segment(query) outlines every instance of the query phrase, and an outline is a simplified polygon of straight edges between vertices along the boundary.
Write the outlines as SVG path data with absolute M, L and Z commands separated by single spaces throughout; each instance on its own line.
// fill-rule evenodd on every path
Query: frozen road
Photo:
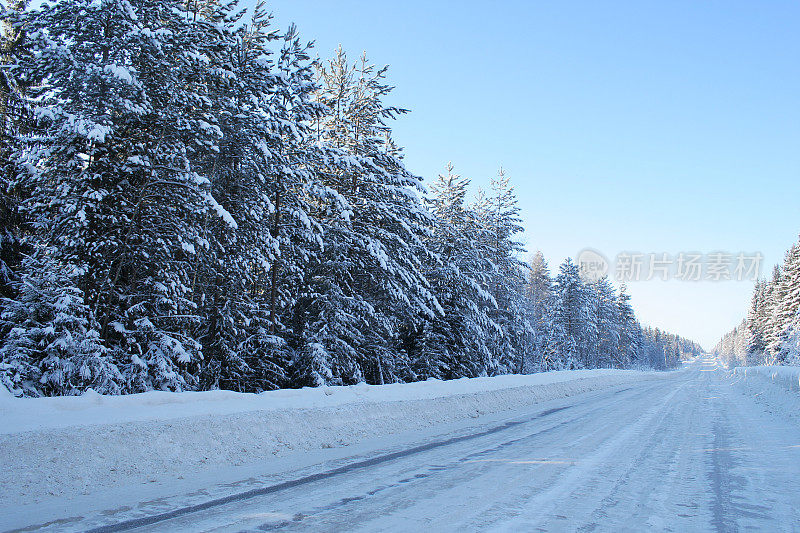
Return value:
M 269 493 L 217 506 L 139 528 L 143 531 L 537 531 L 736 531 L 740 530 L 793 531 L 800 529 L 800 434 L 796 428 L 751 399 L 731 389 L 730 381 L 721 380 L 712 360 L 702 360 L 669 379 L 634 384 L 535 406 L 528 415 L 483 427 L 454 439 L 443 439 L 388 456 L 377 452 L 371 459 L 308 479 L 299 479 Z

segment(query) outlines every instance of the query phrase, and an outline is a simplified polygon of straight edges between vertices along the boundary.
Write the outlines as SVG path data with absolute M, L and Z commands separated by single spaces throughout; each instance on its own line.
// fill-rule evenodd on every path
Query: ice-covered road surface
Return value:
M 636 383 L 535 406 L 528 415 L 482 427 L 455 440 L 444 439 L 387 458 L 378 453 L 371 459 L 270 493 L 192 513 L 140 529 L 153 531 L 549 531 L 737 531 L 741 530 L 800 531 L 800 436 L 797 427 L 731 387 L 730 381 L 721 379 L 712 359 L 700 359 L 686 371 L 674 373 L 674 378 Z

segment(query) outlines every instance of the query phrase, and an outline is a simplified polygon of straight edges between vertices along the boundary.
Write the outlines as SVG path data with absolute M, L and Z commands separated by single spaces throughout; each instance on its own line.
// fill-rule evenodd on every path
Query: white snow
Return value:
M 507 376 L 375 386 L 326 387 L 247 394 L 224 391 L 173 393 L 156 391 L 126 396 L 103 396 L 93 392 L 79 397 L 20 399 L 5 391 L 0 396 L 0 469 L 5 473 L 0 483 L 0 515 L 7 506 L 40 505 L 44 502 L 99 493 L 114 487 L 147 485 L 258 462 L 286 455 L 351 446 L 364 441 L 520 408 L 539 402 L 645 379 L 658 379 L 664 373 L 611 370 L 590 370 Z
M 0 484 L 0 530 L 73 517 L 53 524 L 55 529 L 72 531 L 178 508 L 312 474 L 385 453 L 502 425 L 509 420 L 530 420 L 508 430 L 359 471 L 332 482 L 309 484 L 268 497 L 189 516 L 168 525 L 174 531 L 243 530 L 301 515 L 305 526 L 329 524 L 332 529 L 403 530 L 429 520 L 433 529 L 529 530 L 544 525 L 553 530 L 574 530 L 595 520 L 599 511 L 606 526 L 626 524 L 634 531 L 680 525 L 683 530 L 773 528 L 795 523 L 798 513 L 792 484 L 796 476 L 798 394 L 794 388 L 799 368 L 751 368 L 728 371 L 713 359 L 705 358 L 689 363 L 683 371 L 663 373 L 598 370 L 376 386 L 334 387 L 275 391 L 257 395 L 228 392 L 180 393 L 153 392 L 123 397 L 105 397 L 95 393 L 69 398 L 17 399 L 0 388 L 0 466 L 5 474 Z M 765 497 L 774 502 L 755 513 L 741 514 L 737 509 L 756 509 Z M 375 494 L 349 506 L 336 504 L 363 493 Z
M 209 204 L 215 211 L 218 216 L 232 229 L 236 230 L 238 227 L 238 225 L 229 212 L 220 204 L 216 200 L 211 194 L 207 194 L 206 199 Z
M 793 391 L 800 392 L 800 367 L 790 366 L 755 366 L 751 367 L 736 367 L 733 371 L 734 376 L 747 380 L 758 382 L 770 381 L 780 386 Z
M 101 143 L 105 142 L 106 137 L 112 130 L 110 127 L 97 124 L 94 124 L 91 129 L 86 131 L 86 135 L 87 139 L 95 141 Z
M 196 252 L 196 250 L 193 244 L 189 242 L 183 241 L 181 241 L 181 246 L 183 250 L 190 254 L 194 255 Z
M 4 481 L 0 481 L 0 530 L 50 523 L 44 530 L 79 531 L 127 519 L 156 514 L 321 473 L 386 454 L 500 427 L 507 428 L 350 471 L 343 475 L 195 513 L 146 529 L 156 531 L 233 531 L 267 529 L 291 521 L 296 527 L 316 530 L 403 531 L 423 528 L 439 531 L 492 530 L 577 530 L 600 525 L 600 529 L 705 531 L 710 530 L 783 530 L 800 520 L 796 491 L 798 426 L 784 416 L 799 409 L 800 395 L 773 381 L 774 368 L 729 372 L 712 358 L 700 358 L 679 372 L 583 371 L 399 385 L 340 387 L 271 392 L 258 395 L 227 393 L 154 393 L 109 398 L 91 393 L 79 398 L 20 400 L 0 391 L 1 416 L 11 415 L 11 432 L 0 436 Z M 778 369 L 777 375 L 796 376 L 798 369 Z
M 134 77 L 131 73 L 129 69 L 123 66 L 118 65 L 114 63 L 115 64 L 106 65 L 104 68 L 105 71 L 121 81 L 129 85 L 136 87 L 141 87 L 141 85 Z
M 769 411 L 789 419 L 800 425 L 800 367 L 794 366 L 753 366 L 749 367 L 736 367 L 731 371 L 727 371 L 728 381 L 733 388 L 765 407 Z
M 56 116 L 55 112 L 51 109 L 42 107 L 36 107 L 34 110 L 34 114 L 37 119 L 44 119 L 55 120 Z
M 605 378 L 597 382 L 603 386 L 606 382 L 657 376 L 663 373 L 597 369 L 593 370 L 559 371 L 527 375 L 509 375 L 444 381 L 432 379 L 424 382 L 381 385 L 366 385 L 275 390 L 258 394 L 240 393 L 229 391 L 185 392 L 179 393 L 157 391 L 121 396 L 105 396 L 94 393 L 71 397 L 16 398 L 3 388 L 0 397 L 0 435 L 64 427 L 167 420 L 210 415 L 228 415 L 255 412 L 337 407 L 349 404 L 426 400 L 570 382 L 592 378 Z M 564 387 L 562 391 L 567 395 L 570 387 Z

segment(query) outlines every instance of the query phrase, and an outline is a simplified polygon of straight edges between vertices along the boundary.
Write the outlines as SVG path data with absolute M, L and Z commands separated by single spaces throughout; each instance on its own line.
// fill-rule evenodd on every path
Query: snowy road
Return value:
M 800 531 L 800 434 L 796 426 L 769 412 L 762 405 L 733 390 L 729 381 L 721 380 L 712 360 L 700 360 L 686 371 L 674 373 L 674 378 L 632 384 L 535 406 L 528 415 L 482 427 L 453 439 L 442 439 L 389 455 L 377 453 L 367 460 L 278 487 L 271 492 L 199 511 L 141 528 L 154 531 L 462 531 L 475 530 L 522 531 L 734 531 L 752 529 L 775 531 Z

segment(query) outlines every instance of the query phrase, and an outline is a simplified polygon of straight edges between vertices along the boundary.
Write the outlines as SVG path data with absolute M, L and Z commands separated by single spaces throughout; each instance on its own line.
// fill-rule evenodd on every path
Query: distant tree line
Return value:
M 775 265 L 770 278 L 757 280 L 754 288 L 747 317 L 733 330 L 725 335 L 714 348 L 715 354 L 730 365 L 800 365 L 800 242 L 796 242 L 785 254 L 783 265 Z
M 501 171 L 487 192 L 467 203 L 468 180 L 453 173 L 451 165 L 425 193 L 421 179 L 407 170 L 388 124 L 407 110 L 386 105 L 386 68 L 377 68 L 364 56 L 352 63 L 340 48 L 329 62 L 315 61 L 294 27 L 278 32 L 261 1 L 245 22 L 235 0 L 64 0 L 32 11 L 25 0 L 11 0 L 2 9 L 3 32 L 0 47 L 0 189 L 0 381 L 17 395 L 70 395 L 91 388 L 106 395 L 158 390 L 260 390 L 328 384 L 383 383 L 571 368 L 669 368 L 700 348 L 687 340 L 638 325 L 624 287 L 618 294 L 606 279 L 587 283 L 570 259 L 551 277 L 542 254 L 523 264 L 519 210 L 509 178 Z

